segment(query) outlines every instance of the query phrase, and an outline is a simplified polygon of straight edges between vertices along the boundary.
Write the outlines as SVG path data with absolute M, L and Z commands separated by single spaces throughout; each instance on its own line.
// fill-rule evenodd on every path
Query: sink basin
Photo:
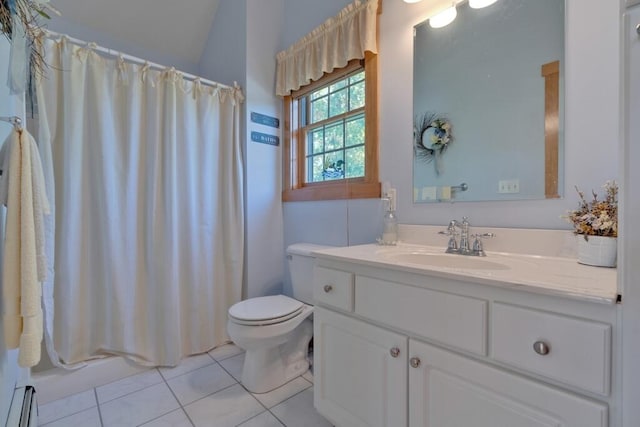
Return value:
M 491 261 L 484 258 L 441 253 L 437 254 L 425 252 L 401 252 L 399 253 L 385 253 L 384 257 L 395 262 L 425 265 L 436 267 L 476 270 L 510 270 L 510 266 L 500 263 Z

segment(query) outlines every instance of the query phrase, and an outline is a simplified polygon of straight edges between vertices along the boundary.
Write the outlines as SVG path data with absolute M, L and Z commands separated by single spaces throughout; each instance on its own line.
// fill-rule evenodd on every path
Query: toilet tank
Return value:
M 287 256 L 292 287 L 293 298 L 309 304 L 313 304 L 313 276 L 314 258 L 311 253 L 318 250 L 328 249 L 333 246 L 326 246 L 307 243 L 296 243 L 287 247 Z

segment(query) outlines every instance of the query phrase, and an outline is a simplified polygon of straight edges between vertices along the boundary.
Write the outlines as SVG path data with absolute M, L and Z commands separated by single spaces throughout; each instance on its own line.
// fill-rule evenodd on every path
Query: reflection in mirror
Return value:
M 426 20 L 414 28 L 414 161 L 414 202 L 505 200 L 556 198 L 561 197 L 563 169 L 563 98 L 562 94 L 564 47 L 564 0 L 501 0 L 482 9 L 471 9 L 466 2 L 457 5 L 458 15 L 452 23 L 442 28 L 431 28 Z

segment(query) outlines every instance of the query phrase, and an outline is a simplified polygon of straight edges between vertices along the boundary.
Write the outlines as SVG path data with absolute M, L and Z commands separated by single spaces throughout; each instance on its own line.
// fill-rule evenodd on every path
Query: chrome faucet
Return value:
M 471 251 L 469 241 L 469 229 L 470 225 L 468 221 L 468 217 L 463 217 L 462 222 L 459 226 L 461 229 L 461 233 L 459 249 L 459 253 L 463 255 L 469 255 Z
M 446 251 L 444 252 L 463 255 L 478 256 L 487 256 L 483 248 L 482 238 L 494 237 L 494 233 L 487 233 L 470 235 L 470 224 L 467 217 L 463 217 L 462 222 L 455 220 L 451 220 L 446 230 L 438 232 L 441 234 L 450 236 Z M 456 229 L 460 228 L 460 239 L 458 244 L 457 238 L 458 234 Z M 475 239 L 471 248 L 470 238 Z

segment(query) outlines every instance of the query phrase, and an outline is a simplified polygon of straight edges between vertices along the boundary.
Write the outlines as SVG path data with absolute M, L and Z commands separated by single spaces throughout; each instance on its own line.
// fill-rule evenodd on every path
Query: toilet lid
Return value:
M 235 304 L 229 309 L 229 316 L 242 321 L 255 322 L 262 322 L 268 320 L 275 320 L 297 314 L 304 306 L 302 302 L 283 295 L 275 295 L 248 299 Z

